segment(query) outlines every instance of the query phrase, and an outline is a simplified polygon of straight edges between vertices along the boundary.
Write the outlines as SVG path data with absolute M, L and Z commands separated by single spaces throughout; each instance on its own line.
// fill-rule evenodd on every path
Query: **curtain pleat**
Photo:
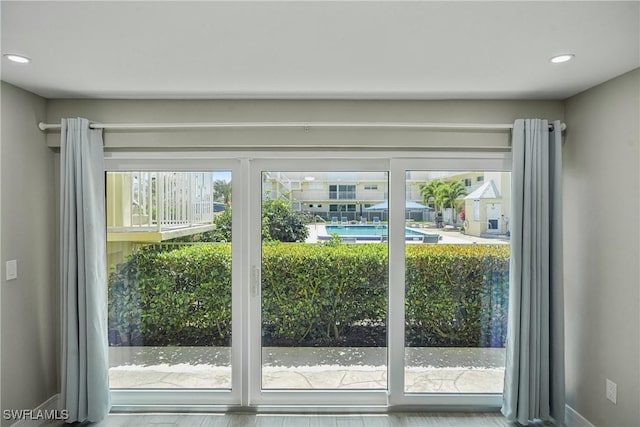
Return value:
M 102 131 L 90 129 L 88 119 L 62 119 L 61 140 L 61 259 L 62 320 L 62 408 L 69 410 L 69 422 L 98 422 L 108 414 L 110 407 L 108 377 L 106 243 L 103 151 Z
M 527 119 L 514 122 L 513 138 L 511 248 L 509 312 L 505 378 L 502 412 L 508 420 L 527 425 L 534 420 L 552 421 L 559 425 L 564 425 L 565 400 L 564 391 L 564 337 L 562 249 L 562 184 L 561 125 L 559 121 L 554 122 L 554 130 L 550 132 L 547 120 Z

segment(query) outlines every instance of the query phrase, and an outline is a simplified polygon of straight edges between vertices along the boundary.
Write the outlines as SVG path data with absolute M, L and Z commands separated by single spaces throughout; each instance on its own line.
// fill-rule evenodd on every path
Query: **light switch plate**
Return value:
M 17 278 L 17 260 L 11 260 L 6 262 L 6 281 L 18 279 Z

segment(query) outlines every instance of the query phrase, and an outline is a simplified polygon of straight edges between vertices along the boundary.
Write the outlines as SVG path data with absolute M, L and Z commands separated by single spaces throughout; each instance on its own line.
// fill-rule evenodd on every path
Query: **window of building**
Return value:
M 352 200 L 356 199 L 356 185 L 329 185 L 329 199 L 334 200 L 334 199 L 341 200 Z

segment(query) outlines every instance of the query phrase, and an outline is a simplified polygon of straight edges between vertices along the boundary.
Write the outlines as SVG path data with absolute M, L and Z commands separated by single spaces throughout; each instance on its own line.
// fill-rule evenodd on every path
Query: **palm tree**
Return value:
M 443 207 L 446 207 L 447 205 L 452 208 L 453 214 L 452 221 L 452 225 L 455 225 L 457 222 L 457 215 L 456 200 L 460 197 L 468 194 L 464 185 L 461 182 L 457 181 L 456 182 L 446 183 L 439 188 L 443 201 Z
M 217 201 L 221 199 L 225 205 L 229 205 L 229 202 L 231 202 L 231 198 L 232 186 L 231 181 L 215 180 L 213 184 L 214 196 Z
M 440 180 L 433 180 L 420 185 L 420 192 L 424 204 L 428 205 L 432 202 L 436 215 L 438 214 L 438 208 L 442 201 L 440 188 L 445 184 Z M 429 200 L 433 199 L 433 202 Z

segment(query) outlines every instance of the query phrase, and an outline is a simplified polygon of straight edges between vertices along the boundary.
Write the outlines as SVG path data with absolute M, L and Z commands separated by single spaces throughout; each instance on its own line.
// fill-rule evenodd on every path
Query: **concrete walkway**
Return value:
M 263 351 L 263 364 L 262 387 L 269 389 L 387 389 L 386 348 L 362 347 L 339 348 L 281 347 L 265 347 Z M 210 389 L 231 388 L 230 347 L 110 347 L 110 388 L 203 388 Z M 405 388 L 408 393 L 501 393 L 503 385 L 504 349 L 478 348 L 406 348 Z

